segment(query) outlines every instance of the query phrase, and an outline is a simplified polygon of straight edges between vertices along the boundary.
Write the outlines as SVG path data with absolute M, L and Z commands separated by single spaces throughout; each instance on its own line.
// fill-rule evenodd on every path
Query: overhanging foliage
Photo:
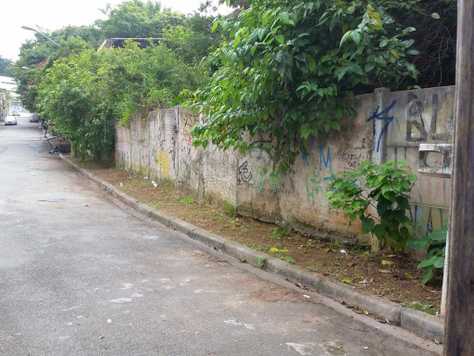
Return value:
M 92 50 L 82 51 L 78 54 L 57 61 L 46 72 L 39 85 L 37 104 L 42 116 L 47 117 L 50 124 L 56 131 L 71 141 L 76 155 L 83 159 L 111 160 L 114 146 L 115 123 L 118 119 L 124 124 L 134 114 L 146 111 L 157 106 L 168 107 L 178 104 L 180 94 L 184 89 L 191 90 L 196 88 L 199 82 L 199 76 L 192 67 L 182 62 L 171 50 L 164 46 L 150 47 L 146 49 L 139 49 L 136 44 L 130 43 L 125 49 L 111 49 L 99 52 Z
M 193 130 L 196 144 L 204 146 L 211 142 L 224 149 L 235 148 L 244 151 L 257 147 L 270 153 L 279 170 L 288 170 L 299 153 L 307 151 L 309 140 L 315 136 L 321 137 L 341 128 L 341 120 L 352 115 L 351 99 L 355 91 L 361 88 L 396 85 L 404 77 L 415 77 L 416 69 L 409 61 L 413 41 L 406 38 L 415 28 L 402 28 L 380 7 L 376 7 L 362 0 L 344 1 L 301 0 L 297 1 L 273 0 L 249 0 L 249 7 L 239 13 L 236 19 L 219 21 L 214 26 L 220 26 L 229 38 L 212 56 L 210 62 L 217 69 L 206 87 L 199 91 L 194 104 L 209 118 Z

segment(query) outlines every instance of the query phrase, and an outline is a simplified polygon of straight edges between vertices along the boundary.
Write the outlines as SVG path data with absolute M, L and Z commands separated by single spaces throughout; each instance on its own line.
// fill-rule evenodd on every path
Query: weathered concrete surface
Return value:
M 341 315 L 316 300 L 309 301 L 302 294 L 268 283 L 222 260 L 207 254 L 181 239 L 177 232 L 140 220 L 106 200 L 102 194 L 59 160 L 48 156 L 46 146 L 39 141 L 40 133 L 20 120 L 20 127 L 0 127 L 0 215 L 2 227 L 0 231 L 0 355 L 298 355 L 424 355 L 428 353 L 381 333 L 346 315 Z
M 147 118 L 138 117 L 130 121 L 130 127 L 117 127 L 116 161 L 119 167 L 154 177 L 170 179 L 190 187 L 201 195 L 216 196 L 236 206 L 240 214 L 278 223 L 285 221 L 300 231 L 321 235 L 339 233 L 346 235 L 361 234 L 361 226 L 357 223 L 350 224 L 344 215 L 330 208 L 326 195 L 328 184 L 334 175 L 356 167 L 364 160 L 379 162 L 390 160 L 405 160 L 418 178 L 411 194 L 412 217 L 420 232 L 440 229 L 447 223 L 451 180 L 454 87 L 440 87 L 405 91 L 392 92 L 388 90 L 378 90 L 376 94 L 359 95 L 355 102 L 356 115 L 354 119 L 345 121 L 341 131 L 324 139 L 311 141 L 308 153 L 297 158 L 292 172 L 280 175 L 272 174 L 272 161 L 264 151 L 255 150 L 246 155 L 231 151 L 221 151 L 211 145 L 204 150 L 192 146 L 191 129 L 199 119 L 178 108 L 158 110 L 149 114 Z

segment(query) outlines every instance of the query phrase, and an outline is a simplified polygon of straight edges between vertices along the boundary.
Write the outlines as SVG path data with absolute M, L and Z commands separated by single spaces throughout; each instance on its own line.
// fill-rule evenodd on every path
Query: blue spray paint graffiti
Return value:
M 377 139 L 377 145 L 376 149 L 379 153 L 382 140 L 382 139 L 387 132 L 390 125 L 393 121 L 394 120 L 394 116 L 389 116 L 390 111 L 394 108 L 397 102 L 395 99 L 390 105 L 381 111 L 378 110 L 380 110 L 380 106 L 377 107 L 377 108 L 368 119 L 367 121 L 381 120 L 383 122 L 383 126 L 378 138 Z
M 321 168 L 331 169 L 332 163 L 332 154 L 331 149 L 328 145 L 326 155 L 325 157 L 324 150 L 324 145 L 320 144 L 319 150 L 320 152 L 320 160 Z
M 310 157 L 308 153 L 309 152 L 303 151 L 301 151 L 301 158 L 303 161 L 305 166 L 309 166 L 309 161 Z
M 313 172 L 308 176 L 306 184 L 306 191 L 308 200 L 312 202 L 312 203 L 316 202 L 317 197 L 320 192 L 324 191 L 324 184 L 322 183 L 332 180 L 334 176 L 333 172 L 332 163 L 332 158 L 333 154 L 330 146 L 325 147 L 322 143 L 319 146 L 319 154 L 320 164 L 318 168 L 315 168 Z

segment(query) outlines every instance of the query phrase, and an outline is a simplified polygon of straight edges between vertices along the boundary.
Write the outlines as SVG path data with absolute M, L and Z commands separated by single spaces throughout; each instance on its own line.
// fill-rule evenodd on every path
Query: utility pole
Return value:
M 458 0 L 457 58 L 456 89 L 456 102 L 455 106 L 456 124 L 454 143 L 454 169 L 452 198 L 449 254 L 448 297 L 444 356 L 474 356 L 474 350 L 474 55 L 474 0 Z

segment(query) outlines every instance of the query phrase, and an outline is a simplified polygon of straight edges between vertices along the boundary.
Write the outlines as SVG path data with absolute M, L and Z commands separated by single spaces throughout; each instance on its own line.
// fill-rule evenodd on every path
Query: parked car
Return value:
M 17 125 L 17 120 L 15 116 L 9 115 L 5 118 L 4 124 L 5 126 L 10 125 Z

